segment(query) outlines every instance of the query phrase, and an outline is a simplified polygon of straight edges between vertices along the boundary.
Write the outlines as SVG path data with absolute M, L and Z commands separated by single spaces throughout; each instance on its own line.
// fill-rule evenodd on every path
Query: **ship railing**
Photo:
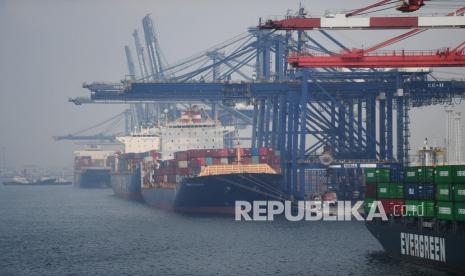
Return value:
M 143 188 L 145 189 L 154 188 L 171 189 L 175 189 L 177 184 L 176 183 L 166 182 L 163 182 L 159 183 L 144 183 Z
M 227 174 L 250 173 L 264 173 L 277 174 L 276 170 L 275 170 L 267 164 L 232 164 L 228 165 L 211 165 L 203 167 L 201 171 L 198 176 L 203 176 L 216 175 Z

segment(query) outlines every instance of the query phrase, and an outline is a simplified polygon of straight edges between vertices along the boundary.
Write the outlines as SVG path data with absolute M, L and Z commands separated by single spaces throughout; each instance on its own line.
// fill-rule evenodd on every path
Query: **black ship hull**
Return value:
M 171 209 L 175 211 L 195 213 L 234 214 L 236 201 L 246 201 L 250 202 L 260 200 L 282 200 L 282 196 L 279 191 L 283 180 L 281 175 L 277 174 L 255 173 L 243 173 L 241 174 L 233 174 L 215 175 L 187 178 L 180 182 L 175 189 L 159 188 L 142 188 L 142 195 L 146 203 L 153 207 L 160 208 Z
M 386 251 L 394 258 L 416 263 L 437 269 L 444 270 L 465 275 L 465 233 L 459 233 L 435 231 L 434 228 L 430 228 L 418 227 L 418 225 L 395 222 L 391 223 L 373 222 L 366 222 L 366 227 L 381 244 Z
M 85 168 L 83 169 L 76 169 L 74 172 L 74 186 L 81 188 L 110 188 L 110 169 L 100 168 Z
M 111 173 L 110 180 L 111 178 L 111 185 L 114 192 L 116 196 L 129 200 L 142 201 L 141 188 L 141 183 L 140 170 L 136 170 L 135 172 L 123 172 Z

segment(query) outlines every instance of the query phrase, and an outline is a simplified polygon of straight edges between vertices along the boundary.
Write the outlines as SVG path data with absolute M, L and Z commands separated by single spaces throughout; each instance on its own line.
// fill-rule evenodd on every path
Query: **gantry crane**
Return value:
M 268 21 L 259 27 L 265 29 L 289 30 L 334 29 L 365 29 L 369 30 L 382 29 L 394 29 L 413 28 L 413 30 L 366 49 L 344 49 L 339 53 L 328 52 L 324 53 L 318 52 L 302 52 L 294 53 L 288 58 L 288 62 L 295 67 L 315 68 L 320 67 L 376 68 L 430 67 L 465 67 L 465 41 L 454 48 L 447 48 L 428 51 L 412 51 L 398 50 L 377 52 L 377 50 L 432 28 L 465 28 L 465 6 L 444 16 L 438 17 L 382 17 L 360 18 L 354 16 L 390 1 L 382 1 L 350 13 L 333 16 L 329 18 L 317 18 L 291 17 L 277 21 Z M 420 3 L 409 3 L 415 5 Z
M 289 30 L 285 34 L 253 27 L 247 32 L 179 62 L 166 68 L 177 75 L 169 80 L 150 81 L 146 78 L 130 82 L 117 92 L 111 87 L 87 86 L 91 93 L 89 103 L 116 103 L 155 102 L 166 103 L 205 102 L 229 104 L 238 102 L 253 105 L 251 138 L 253 147 L 272 146 L 281 152 L 281 166 L 285 175 L 283 190 L 303 199 L 306 170 L 320 165 L 315 158 L 322 147 L 330 146 L 335 162 L 344 169 L 347 160 L 347 167 L 360 169 L 362 163 L 407 163 L 409 129 L 408 108 L 451 102 L 452 98 L 465 96 L 465 81 L 441 81 L 428 79 L 430 72 L 393 70 L 336 70 L 332 68 L 288 70 L 286 63 L 288 53 L 295 51 L 317 50 L 323 53 L 337 54 L 324 47 L 322 43 L 299 29 L 297 40 Z M 257 75 L 252 80 L 230 81 L 231 76 L 242 76 L 236 70 L 247 67 Z M 405 34 L 387 41 L 382 45 L 389 45 L 423 31 L 423 28 L 415 28 Z M 318 31 L 342 49 L 349 49 L 323 30 Z M 299 12 L 299 18 L 304 18 L 304 12 Z M 365 12 L 357 12 L 358 17 Z M 396 146 L 398 154 L 393 153 Z

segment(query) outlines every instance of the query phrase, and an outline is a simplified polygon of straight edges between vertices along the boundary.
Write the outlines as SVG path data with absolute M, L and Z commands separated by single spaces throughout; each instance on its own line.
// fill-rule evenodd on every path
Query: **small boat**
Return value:
M 37 186 L 58 185 L 71 185 L 72 183 L 71 181 L 67 181 L 63 178 L 61 177 L 59 178 L 51 177 L 45 176 L 47 177 L 41 177 L 40 179 L 36 180 L 32 180 L 25 178 L 27 177 L 20 176 L 16 176 L 11 179 L 11 180 L 3 182 L 3 185 L 10 186 L 10 185 L 21 186 Z

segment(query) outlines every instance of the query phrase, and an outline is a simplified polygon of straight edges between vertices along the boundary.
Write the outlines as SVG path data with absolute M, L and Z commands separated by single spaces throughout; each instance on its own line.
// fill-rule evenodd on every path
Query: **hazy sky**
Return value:
M 259 17 L 280 16 L 288 9 L 297 9 L 299 1 L 265 0 L 256 1 L 250 0 L 221 1 L 208 0 L 188 1 L 172 0 L 168 1 L 128 0 L 0 0 L 0 147 L 6 147 L 8 166 L 18 166 L 32 164 L 48 166 L 53 165 L 71 165 L 75 146 L 70 142 L 54 142 L 51 136 L 71 133 L 99 122 L 124 109 L 125 105 L 93 105 L 75 106 L 67 101 L 69 97 L 88 96 L 87 90 L 81 88 L 83 82 L 100 81 L 120 81 L 127 72 L 123 47 L 127 44 L 133 45 L 131 33 L 135 27 L 141 30 L 141 19 L 146 13 L 151 13 L 157 28 L 161 45 L 170 64 L 245 31 L 250 26 L 256 25 Z M 412 145 L 416 146 L 426 135 L 433 141 L 442 142 L 445 130 L 444 125 L 445 115 L 441 107 L 412 111 Z M 432 30 L 398 45 L 393 48 L 420 49 L 431 49 L 459 44 L 465 36 L 465 30 Z M 370 45 L 403 31 L 375 32 L 353 31 L 349 32 L 334 32 L 335 36 L 347 45 L 360 47 Z M 364 6 L 375 1 L 307 1 L 302 2 L 312 15 L 320 16 L 328 9 L 351 9 Z M 436 4 L 436 12 L 445 13 L 455 7 L 450 5 L 441 8 Z M 455 70 L 456 75 L 446 75 L 450 77 L 464 78 L 463 70 Z M 462 103 L 457 109 L 465 113 Z M 447 72 L 452 69 L 440 69 Z

